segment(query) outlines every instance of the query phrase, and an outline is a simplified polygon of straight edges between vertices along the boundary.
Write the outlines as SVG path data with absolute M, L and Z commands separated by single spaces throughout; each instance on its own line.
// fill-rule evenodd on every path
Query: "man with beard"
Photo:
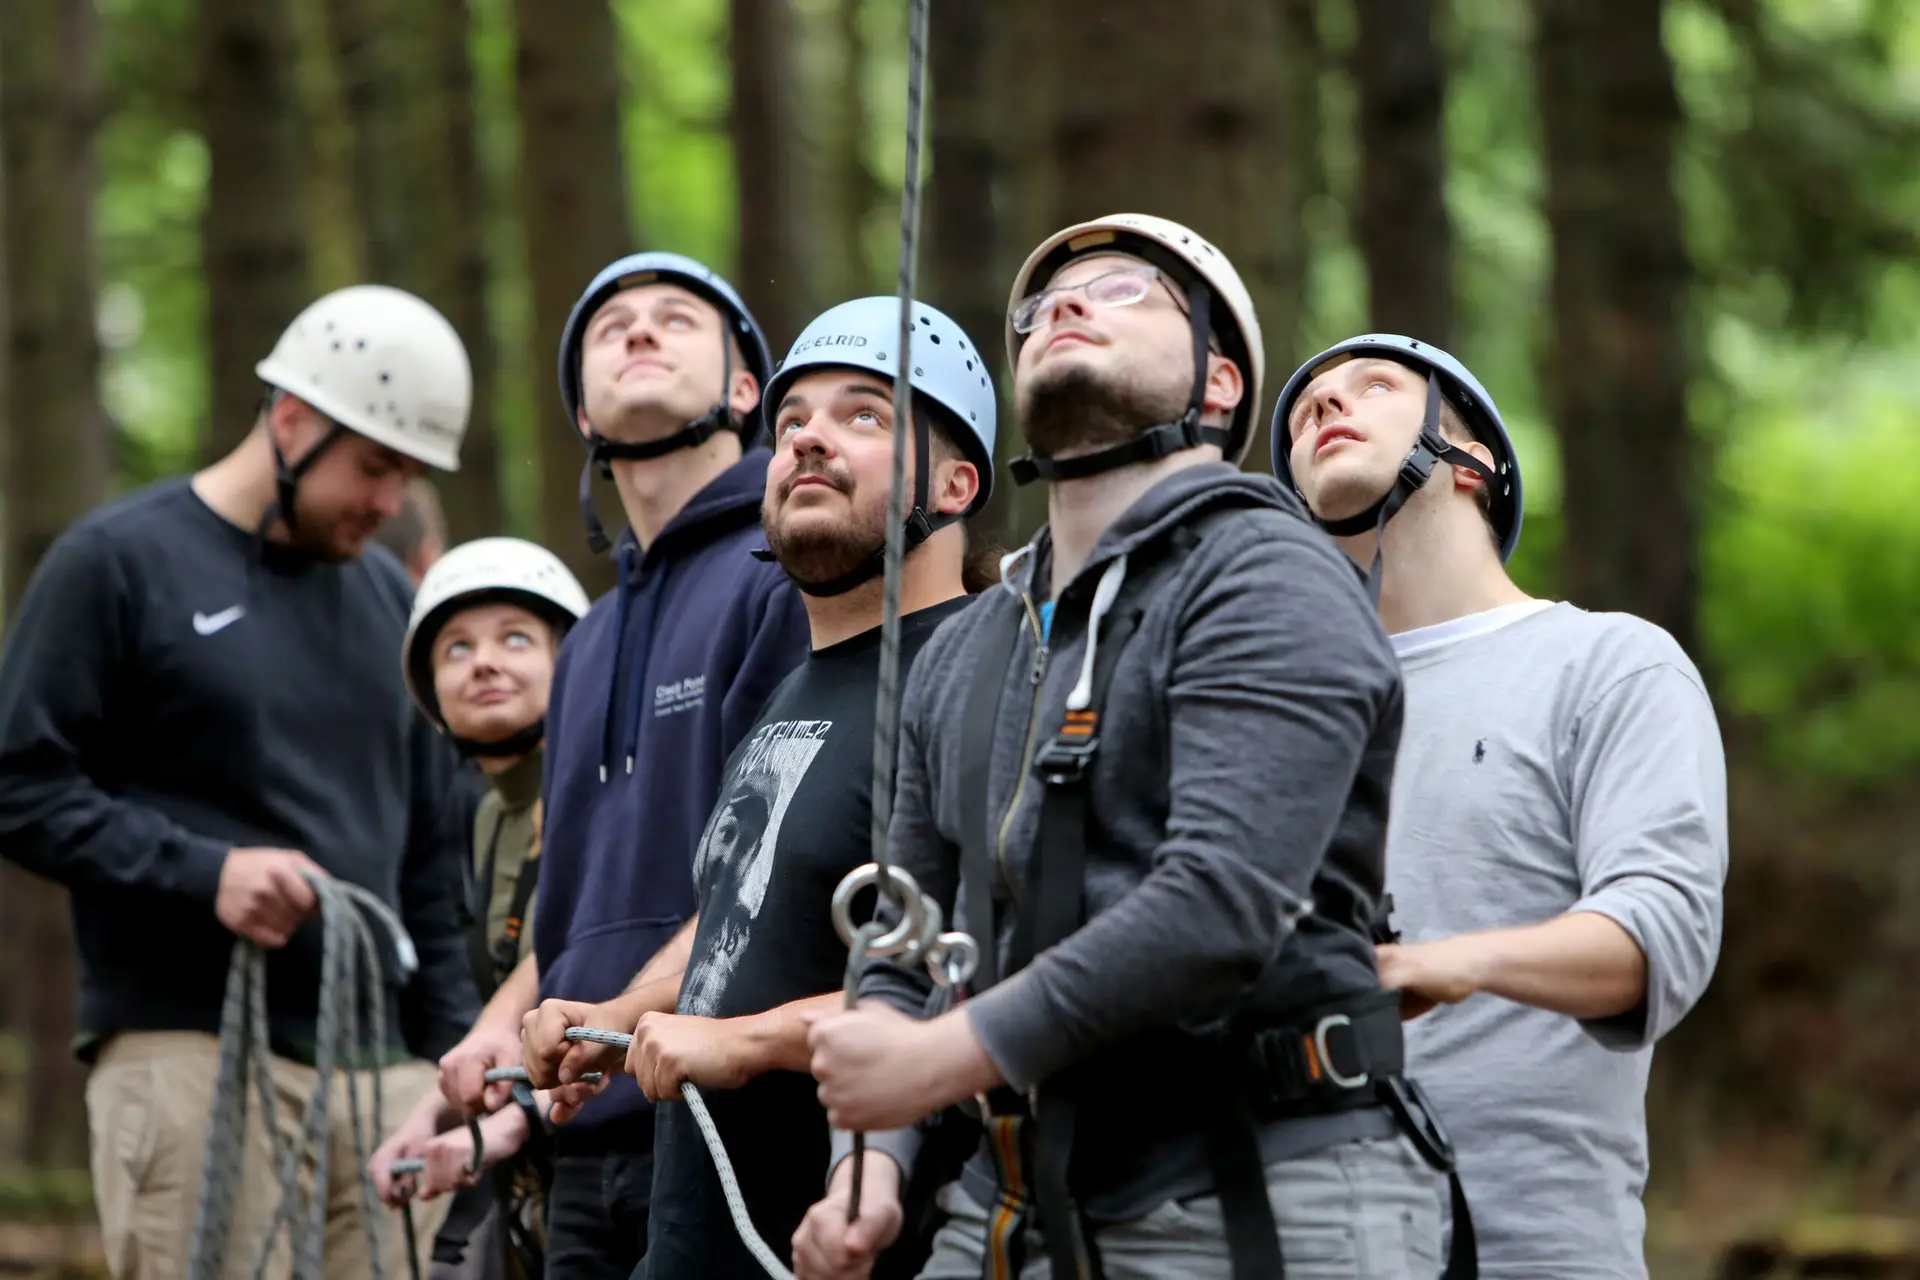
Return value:
M 570 632 L 558 656 L 548 703 L 543 788 L 543 849 L 533 924 L 533 951 L 493 994 L 478 1025 L 440 1067 L 445 1096 L 470 1114 L 507 1103 L 508 1085 L 485 1086 L 485 1069 L 525 1064 L 535 1088 L 558 1088 L 547 1258 L 548 1275 L 567 1280 L 626 1280 L 644 1250 L 652 1173 L 653 1109 L 618 1064 L 565 1060 L 567 1025 L 610 1025 L 600 1006 L 639 986 L 644 1008 L 671 1010 L 686 949 L 671 941 L 695 909 L 691 869 L 696 841 L 718 793 L 723 767 L 771 691 L 806 654 L 805 614 L 783 573 L 752 558 L 769 453 L 761 444 L 760 398 L 772 364 L 764 337 L 738 293 L 713 271 L 681 255 L 649 252 L 617 260 L 591 280 L 564 326 L 559 356 L 561 399 L 570 425 L 589 445 L 580 493 L 591 545 L 606 547 L 589 488 L 595 470 L 610 474 L 628 524 L 613 546 L 620 580 Z M 607 1073 L 597 1087 L 577 1082 L 591 1070 Z
M 747 1280 L 762 1274 L 731 1222 L 714 1162 L 677 1090 L 684 1081 L 703 1087 L 757 1230 L 782 1255 L 817 1191 L 830 1144 L 826 1120 L 807 1071 L 806 1016 L 841 1002 L 847 952 L 831 920 L 835 885 L 868 858 L 885 544 L 894 451 L 892 388 L 900 329 L 898 299 L 871 296 L 842 304 L 817 317 L 798 338 L 766 394 L 777 450 L 766 476 L 762 516 L 769 552 L 803 593 L 810 629 L 811 655 L 774 693 L 732 760 L 694 862 L 699 911 L 676 1014 L 646 1013 L 613 1024 L 636 1031 L 626 1065 L 649 1098 L 668 1104 L 658 1113 L 652 1227 L 644 1274 L 655 1280 Z M 967 518 L 990 496 L 995 423 L 995 392 L 973 345 L 950 317 L 916 302 L 910 366 L 914 395 L 901 593 L 901 668 L 907 670 L 936 627 L 970 603 L 962 584 Z
M 1273 463 L 1355 561 L 1377 566 L 1378 610 L 1404 668 L 1408 705 L 1389 828 L 1389 881 L 1406 941 L 1380 948 L 1382 980 L 1406 993 L 1409 1056 L 1457 1127 L 1462 1178 L 1488 1209 L 1477 1222 L 1485 1277 L 1644 1278 L 1645 1090 L 1655 1043 L 1680 1022 L 1705 990 L 1718 958 L 1728 849 L 1724 753 L 1711 700 L 1695 666 L 1668 632 L 1640 618 L 1527 597 L 1505 571 L 1524 516 L 1519 463 L 1494 400 L 1461 362 L 1429 344 L 1400 335 L 1368 334 L 1343 341 L 1300 366 L 1279 398 L 1273 423 Z
M 1185 226 L 1130 213 L 1070 227 L 1040 245 L 1015 279 L 1006 338 L 1029 456 L 1015 463 L 1015 477 L 1048 479 L 1048 525 L 1005 568 L 1005 583 L 932 638 L 906 685 L 891 856 L 981 944 L 980 966 L 955 1009 L 922 1019 L 930 981 L 924 969 L 884 961 L 868 967 L 859 1006 L 815 1021 L 810 1064 L 834 1129 L 869 1132 L 857 1218 L 849 1221 L 852 1160 L 840 1160 L 795 1241 L 798 1276 L 861 1276 L 900 1223 L 897 1186 L 911 1163 L 921 1116 L 976 1098 L 988 1139 L 956 1184 L 925 1277 L 1329 1277 L 1398 1280 L 1440 1271 L 1437 1180 L 1410 1136 L 1396 997 L 1380 990 L 1371 935 L 1381 900 L 1386 802 L 1402 708 L 1397 667 L 1356 573 L 1275 480 L 1241 473 L 1262 378 L 1261 335 L 1244 285 L 1219 251 Z
M 109 1267 L 118 1276 L 185 1273 L 219 1064 L 218 1032 L 235 934 L 269 950 L 266 999 L 278 1125 L 291 1129 L 313 1088 L 323 943 L 312 876 L 330 875 L 364 888 L 396 908 L 417 949 L 421 968 L 387 1010 L 390 1059 L 378 1065 L 386 1123 L 393 1126 L 434 1082 L 430 1062 L 459 1038 L 478 1007 L 456 914 L 465 841 L 445 802 L 454 755 L 412 708 L 394 657 L 406 630 L 413 588 L 397 561 L 369 537 L 400 510 L 406 485 L 428 467 L 455 470 L 472 394 L 468 356 L 452 325 L 419 298 L 384 286 L 357 286 L 323 296 L 297 316 L 256 371 L 268 390 L 252 430 L 230 454 L 193 476 L 155 483 L 87 515 L 55 541 L 27 587 L 0 672 L 0 851 L 70 889 L 82 965 L 80 1057 L 93 1067 L 87 1090 L 94 1186 Z M 370 1270 L 344 1071 L 332 1080 L 326 1275 L 364 1278 Z M 251 1122 L 227 1265 L 240 1275 L 268 1233 L 279 1196 L 267 1131 Z M 402 1235 L 389 1220 L 382 1231 L 385 1274 L 404 1268 Z

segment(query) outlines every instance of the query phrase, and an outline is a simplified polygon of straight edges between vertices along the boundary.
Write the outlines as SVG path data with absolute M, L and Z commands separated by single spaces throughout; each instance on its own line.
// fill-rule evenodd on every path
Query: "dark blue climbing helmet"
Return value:
M 655 282 L 679 284 L 712 303 L 723 316 L 729 337 L 737 340 L 747 367 L 763 390 L 772 374 L 773 362 L 763 330 L 733 286 L 710 268 L 684 255 L 666 252 L 646 252 L 622 257 L 600 271 L 576 301 L 563 329 L 558 352 L 558 372 L 562 406 L 569 426 L 579 430 L 579 411 L 583 395 L 581 376 L 581 348 L 587 323 L 608 298 L 626 289 Z M 605 473 L 609 460 L 650 458 L 702 444 L 723 427 L 739 431 L 743 444 L 750 445 L 760 437 L 764 417 L 758 407 L 735 422 L 724 391 L 732 377 L 731 346 L 723 349 L 722 393 L 713 407 L 682 430 L 661 440 L 636 443 L 609 441 L 589 423 L 583 431 L 589 454 L 580 482 L 582 512 L 590 544 L 597 553 L 609 545 L 591 503 L 591 476 L 596 467 Z

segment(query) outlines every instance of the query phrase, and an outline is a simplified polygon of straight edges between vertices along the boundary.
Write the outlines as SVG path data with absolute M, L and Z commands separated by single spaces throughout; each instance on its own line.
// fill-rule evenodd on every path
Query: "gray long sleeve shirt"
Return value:
M 917 660 L 904 693 L 891 853 L 944 908 L 954 905 L 960 872 L 962 724 L 970 700 L 1000 695 L 988 782 L 989 830 L 1000 869 L 995 896 L 1023 897 L 1045 788 L 1029 767 L 1035 751 L 1060 726 L 1069 692 L 1082 677 L 1091 589 L 1115 560 L 1227 495 L 1252 505 L 1219 517 L 1201 544 L 1154 594 L 1112 673 L 1090 780 L 1085 925 L 966 1006 L 981 1044 L 1010 1084 L 1023 1091 L 1070 1068 L 1096 1063 L 1093 1100 L 1083 1093 L 1074 1178 L 1083 1209 L 1096 1218 L 1130 1218 L 1172 1195 L 1196 1194 L 1211 1186 L 1197 1128 L 1171 1117 L 1165 1090 L 1221 1088 L 1214 1078 L 1151 1078 L 1175 1032 L 1284 1019 L 1326 999 L 1378 989 L 1369 931 L 1383 886 L 1386 801 L 1402 714 L 1399 670 L 1354 568 L 1306 518 L 1296 499 L 1272 480 L 1211 462 L 1168 475 L 1101 536 L 1080 576 L 1062 592 L 1048 645 L 1042 643 L 1035 602 L 1045 599 L 1045 531 L 998 587 L 941 628 Z M 1269 1161 L 1392 1129 L 1383 1113 L 1369 1111 L 1277 1124 L 1261 1135 Z M 929 993 L 925 972 L 876 964 L 862 990 L 918 1015 Z M 1028 623 L 1001 690 L 974 686 L 983 649 L 1015 615 Z M 1003 910 L 997 953 L 1006 967 L 1015 911 Z M 959 893 L 958 919 L 977 933 L 981 915 Z M 1292 916 L 1309 900 L 1314 908 L 1295 931 Z
M 1714 711 L 1694 665 L 1666 632 L 1637 618 L 1558 605 L 1511 607 L 1396 636 L 1408 682 L 1406 724 L 1393 796 L 1388 879 L 1405 942 L 1418 943 L 1478 930 L 1533 925 L 1571 911 L 1595 912 L 1617 922 L 1645 952 L 1648 974 L 1646 1002 L 1624 1016 L 1586 1023 L 1483 993 L 1407 1023 L 1409 1072 L 1426 1087 L 1455 1142 L 1475 1221 L 1482 1275 L 1494 1280 L 1640 1280 L 1645 1277 L 1643 1192 L 1648 1166 L 1644 1095 L 1654 1045 L 1698 1001 L 1714 970 L 1722 931 L 1722 890 L 1728 863 L 1725 767 Z

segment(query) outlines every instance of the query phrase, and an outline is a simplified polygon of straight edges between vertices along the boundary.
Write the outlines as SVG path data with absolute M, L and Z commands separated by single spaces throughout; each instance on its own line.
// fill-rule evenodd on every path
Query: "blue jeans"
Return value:
M 1441 1274 L 1441 1205 L 1444 1185 L 1404 1136 L 1347 1143 L 1267 1167 L 1267 1187 L 1277 1224 L 1288 1280 L 1432 1280 Z M 1182 1201 L 1167 1201 L 1141 1218 L 1100 1228 L 1095 1239 L 1107 1280 L 1230 1280 L 1232 1273 L 1219 1201 L 1210 1195 Z M 942 1191 L 942 1205 L 952 1216 L 935 1238 L 933 1254 L 920 1280 L 980 1280 L 986 1234 L 986 1212 L 955 1182 Z M 1030 1232 L 1021 1280 L 1049 1280 L 1050 1270 L 1042 1238 Z
M 627 1280 L 641 1261 L 646 1245 L 653 1161 L 651 1149 L 638 1153 L 556 1156 L 548 1210 L 546 1280 Z

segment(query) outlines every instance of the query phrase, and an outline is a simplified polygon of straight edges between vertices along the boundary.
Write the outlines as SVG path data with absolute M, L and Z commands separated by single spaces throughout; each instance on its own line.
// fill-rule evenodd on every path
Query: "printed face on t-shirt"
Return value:
M 796 791 L 824 746 L 832 721 L 778 721 L 758 728 L 745 747 L 695 854 L 694 877 L 702 892 L 702 927 L 712 943 L 694 957 L 683 980 L 681 1011 L 711 1017 L 747 945 L 767 893 L 782 828 Z

